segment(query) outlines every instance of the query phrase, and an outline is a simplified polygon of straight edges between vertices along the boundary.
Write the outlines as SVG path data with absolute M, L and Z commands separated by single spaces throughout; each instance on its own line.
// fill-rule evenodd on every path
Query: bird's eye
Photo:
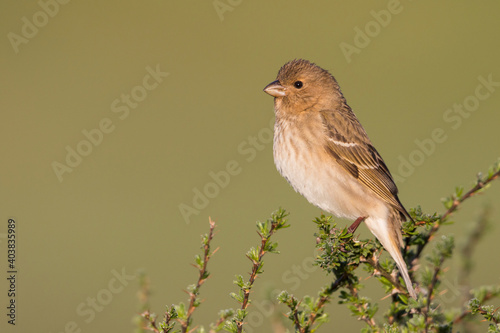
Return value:
M 301 81 L 298 81 L 294 82 L 294 87 L 298 89 L 302 88 L 303 86 L 303 82 Z

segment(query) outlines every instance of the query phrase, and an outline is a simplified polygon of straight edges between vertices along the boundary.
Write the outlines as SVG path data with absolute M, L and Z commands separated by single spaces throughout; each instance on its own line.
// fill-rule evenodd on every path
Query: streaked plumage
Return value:
M 395 260 L 411 296 L 416 297 L 400 249 L 403 245 L 401 233 L 401 222 L 406 218 L 410 218 L 397 196 L 398 190 L 388 169 L 380 155 L 373 146 L 364 129 L 347 103 L 336 80 L 329 72 L 306 60 L 294 60 L 284 65 L 278 73 L 277 80 L 268 85 L 264 91 L 275 97 L 274 159 L 278 170 L 293 188 L 313 204 L 334 215 L 351 219 L 366 217 L 365 223 Z

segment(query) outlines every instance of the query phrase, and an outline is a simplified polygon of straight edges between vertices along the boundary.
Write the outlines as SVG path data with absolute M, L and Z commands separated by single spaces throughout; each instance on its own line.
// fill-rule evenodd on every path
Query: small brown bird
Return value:
M 274 103 L 276 121 L 274 129 L 274 160 L 278 170 L 294 189 L 319 208 L 336 216 L 356 220 L 350 228 L 351 233 L 364 220 L 369 229 L 394 259 L 401 273 L 411 297 L 416 297 L 401 250 L 403 243 L 400 224 L 407 218 L 412 219 L 397 197 L 398 190 L 390 173 L 381 156 L 373 146 L 364 129 L 346 101 L 335 78 L 327 71 L 306 60 L 299 59 L 288 62 L 280 69 L 276 80 L 265 87 L 264 91 L 275 98 Z

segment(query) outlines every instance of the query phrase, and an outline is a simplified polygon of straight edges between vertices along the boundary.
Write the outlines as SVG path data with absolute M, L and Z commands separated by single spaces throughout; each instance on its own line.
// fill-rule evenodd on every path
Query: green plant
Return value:
M 442 226 L 453 224 L 449 217 L 459 209 L 463 202 L 483 191 L 500 175 L 500 163 L 496 163 L 484 177 L 480 173 L 473 187 L 466 192 L 461 188 L 456 188 L 455 193 L 443 201 L 446 210 L 441 214 L 425 214 L 420 207 L 410 210 L 413 220 L 403 224 L 403 235 L 405 243 L 403 254 L 417 288 L 418 296 L 416 300 L 409 297 L 393 261 L 382 258 L 383 248 L 375 239 L 359 240 L 345 228 L 338 229 L 332 217 L 322 215 L 314 220 L 319 232 L 315 234 L 320 255 L 316 259 L 316 264 L 332 277 L 332 282 L 321 288 L 316 297 L 305 296 L 300 299 L 285 290 L 278 297 L 278 301 L 288 308 L 287 316 L 292 323 L 295 331 L 301 333 L 314 332 L 329 319 L 324 307 L 337 295 L 338 302 L 347 306 L 354 317 L 367 323 L 362 332 L 451 332 L 461 325 L 466 330 L 478 318 L 488 322 L 488 332 L 500 332 L 500 314 L 497 307 L 485 303 L 500 296 L 500 285 L 480 287 L 463 291 L 462 307 L 451 307 L 441 302 L 438 296 L 447 290 L 442 284 L 445 271 L 445 262 L 453 256 L 455 248 L 454 238 L 450 235 L 436 236 Z M 277 243 L 270 241 L 275 232 L 286 227 L 286 211 L 279 209 L 265 222 L 258 222 L 257 226 L 261 241 L 259 247 L 250 249 L 246 255 L 253 263 L 248 281 L 238 274 L 234 282 L 239 288 L 238 292 L 230 294 L 241 306 L 236 310 L 221 310 L 217 321 L 210 325 L 209 332 L 225 331 L 235 333 L 243 331 L 250 301 L 250 292 L 258 275 L 262 274 L 263 258 L 266 253 L 277 253 Z M 199 272 L 197 284 L 188 287 L 189 299 L 188 307 L 182 303 L 167 308 L 162 321 L 158 323 L 158 318 L 147 310 L 143 312 L 141 325 L 146 329 L 156 332 L 206 332 L 204 326 L 192 328 L 192 314 L 200 304 L 198 297 L 201 286 L 209 276 L 207 265 L 214 252 L 211 247 L 215 223 L 210 220 L 210 232 L 202 238 L 203 256 L 196 256 L 196 266 Z M 484 233 L 489 209 L 485 209 L 461 251 L 462 265 L 459 277 L 463 285 L 468 285 L 468 277 L 472 269 L 471 254 Z M 381 317 L 377 317 L 379 305 L 361 293 L 364 286 L 360 283 L 359 272 L 360 266 L 380 282 L 389 300 L 388 311 Z M 140 295 L 148 295 L 148 289 Z

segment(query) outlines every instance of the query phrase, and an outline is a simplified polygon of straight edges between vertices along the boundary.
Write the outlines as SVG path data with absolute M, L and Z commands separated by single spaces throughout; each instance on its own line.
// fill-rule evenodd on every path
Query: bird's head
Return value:
M 301 59 L 297 59 L 284 64 L 279 71 L 276 80 L 267 85 L 263 91 L 276 98 L 275 103 L 276 109 L 280 109 L 280 112 L 292 113 L 308 111 L 318 111 L 334 107 L 338 103 L 343 99 L 343 97 L 336 80 L 329 72 L 306 60 Z

